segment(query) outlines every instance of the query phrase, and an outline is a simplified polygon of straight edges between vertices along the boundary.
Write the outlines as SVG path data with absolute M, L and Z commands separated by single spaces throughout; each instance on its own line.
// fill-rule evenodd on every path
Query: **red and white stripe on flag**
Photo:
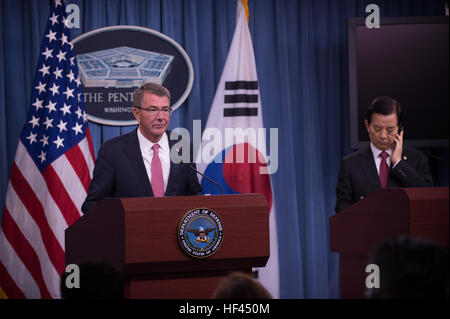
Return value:
M 50 6 L 50 13 L 41 47 L 28 116 L 19 141 L 11 171 L 5 202 L 0 232 L 0 288 L 8 298 L 60 298 L 60 276 L 65 271 L 64 230 L 81 216 L 81 206 L 84 201 L 92 175 L 95 160 L 93 147 L 81 94 L 81 87 L 76 60 L 70 38 L 70 34 L 65 22 L 65 5 L 59 0 L 54 0 Z

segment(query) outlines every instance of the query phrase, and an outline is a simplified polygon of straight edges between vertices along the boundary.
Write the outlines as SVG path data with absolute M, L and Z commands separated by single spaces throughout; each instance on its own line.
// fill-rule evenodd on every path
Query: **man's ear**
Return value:
M 139 109 L 138 109 L 134 107 L 132 108 L 132 112 L 136 120 L 139 122 L 139 118 L 138 113 L 139 115 Z
M 369 129 L 369 124 L 367 119 L 365 120 L 364 121 L 365 126 L 368 132 Z

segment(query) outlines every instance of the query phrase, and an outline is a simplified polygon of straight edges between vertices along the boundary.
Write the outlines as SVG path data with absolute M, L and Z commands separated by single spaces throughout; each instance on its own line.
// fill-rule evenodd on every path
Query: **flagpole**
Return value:
M 261 173 L 262 168 L 264 172 L 268 166 L 266 153 L 265 138 L 256 138 L 256 132 L 253 137 L 245 132 L 255 132 L 264 131 L 262 109 L 256 65 L 248 22 L 248 12 L 247 1 L 237 0 L 236 20 L 236 27 L 219 83 L 213 101 L 203 135 L 201 150 L 214 150 L 205 154 L 201 151 L 197 155 L 197 168 L 219 183 L 226 194 L 263 193 L 265 196 L 270 208 L 269 219 L 270 257 L 265 267 L 257 268 L 258 274 L 258 281 L 266 287 L 275 299 L 280 297 L 279 290 L 278 241 L 276 227 L 275 205 L 270 175 Z M 203 178 L 201 182 L 204 193 L 217 194 L 217 189 Z M 237 142 L 232 138 L 227 137 L 227 132 L 244 132 L 244 137 Z M 210 144 L 210 130 L 220 133 L 217 141 Z M 252 161 L 249 154 L 256 154 L 255 158 L 267 160 Z M 204 154 L 208 159 L 203 158 Z

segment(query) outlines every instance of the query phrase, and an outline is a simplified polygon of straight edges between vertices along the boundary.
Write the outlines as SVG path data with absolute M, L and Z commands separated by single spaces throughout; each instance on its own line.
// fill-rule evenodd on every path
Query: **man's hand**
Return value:
M 393 149 L 391 157 L 391 161 L 393 165 L 396 165 L 401 159 L 403 147 L 403 136 L 404 132 L 403 130 L 400 132 L 401 133 L 396 135 L 393 147 Z

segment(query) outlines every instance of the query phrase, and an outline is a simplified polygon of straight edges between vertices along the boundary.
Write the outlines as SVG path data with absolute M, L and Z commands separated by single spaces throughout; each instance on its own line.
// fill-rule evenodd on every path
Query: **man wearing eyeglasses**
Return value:
M 114 138 L 104 143 L 99 151 L 94 170 L 93 177 L 89 187 L 87 197 L 82 207 L 83 213 L 87 213 L 93 205 L 105 197 L 152 197 L 194 195 L 201 195 L 202 191 L 196 172 L 185 165 L 172 162 L 170 158 L 171 147 L 178 142 L 169 139 L 170 134 L 167 130 L 170 123 L 170 92 L 163 86 L 153 83 L 146 83 L 134 91 L 133 98 L 133 113 L 139 125 L 137 129 L 128 134 Z M 191 153 L 191 166 L 195 167 Z

